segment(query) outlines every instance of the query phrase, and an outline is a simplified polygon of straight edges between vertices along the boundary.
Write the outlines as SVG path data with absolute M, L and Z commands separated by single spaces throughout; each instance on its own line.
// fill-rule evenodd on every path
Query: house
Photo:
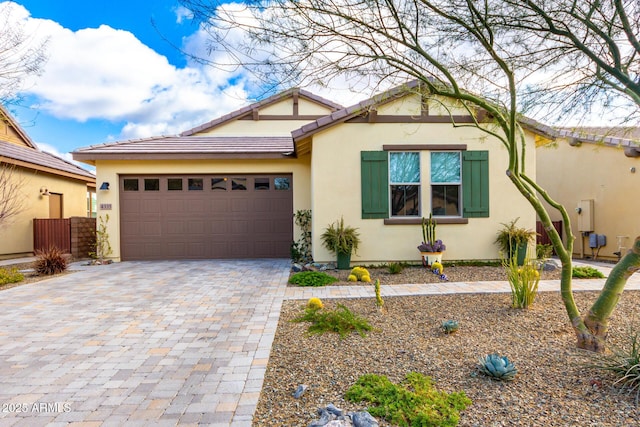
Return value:
M 75 216 L 91 216 L 91 193 L 95 193 L 95 178 L 92 173 L 72 163 L 51 154 L 41 151 L 4 107 L 0 106 L 0 166 L 5 173 L 6 184 L 15 190 L 19 196 L 15 200 L 19 202 L 21 208 L 18 214 L 0 224 L 1 237 L 0 242 L 0 258 L 10 258 L 32 254 L 34 250 L 33 218 L 59 218 Z
M 640 185 L 640 129 L 608 128 L 559 129 L 555 143 L 540 145 L 537 149 L 537 170 L 538 182 L 558 202 L 566 207 L 576 240 L 574 244 L 574 255 L 581 257 L 594 257 L 615 260 L 629 249 L 636 236 L 640 236 L 640 222 L 638 218 L 640 210 L 640 200 L 636 192 Z M 592 234 L 606 236 L 600 243 L 607 243 L 599 248 L 597 239 L 593 241 Z M 561 221 L 558 213 L 551 211 L 553 221 Z
M 116 142 L 82 148 L 73 153 L 74 159 L 96 165 L 98 189 L 99 216 L 109 215 L 108 231 L 115 260 L 290 257 L 290 244 L 300 236 L 291 218 L 297 210 L 311 209 L 313 257 L 318 262 L 334 261 L 336 257 L 322 246 L 320 236 L 327 225 L 343 217 L 346 224 L 358 228 L 363 242 L 352 262 L 420 261 L 417 247 L 422 240 L 421 217 L 433 213 L 438 222 L 437 234 L 448 245 L 444 260 L 493 259 L 499 257 L 494 241 L 501 224 L 520 217 L 519 225 L 535 228 L 535 213 L 506 176 L 508 153 L 496 139 L 472 126 L 452 126 L 449 110 L 457 124 L 471 124 L 472 116 L 454 102 L 420 95 L 415 81 L 346 108 L 301 89 L 288 90 L 176 135 Z M 536 126 L 526 127 L 527 170 L 535 175 L 535 154 Z

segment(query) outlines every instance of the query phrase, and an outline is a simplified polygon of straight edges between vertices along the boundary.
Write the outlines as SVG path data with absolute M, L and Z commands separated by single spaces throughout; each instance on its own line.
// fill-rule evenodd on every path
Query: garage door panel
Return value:
M 288 257 L 290 244 L 293 238 L 293 209 L 292 192 L 275 190 L 274 177 L 260 176 L 260 189 L 256 190 L 254 178 L 249 176 L 234 175 L 226 177 L 246 184 L 246 190 L 232 190 L 229 184 L 226 190 L 211 190 L 212 177 L 223 178 L 217 175 L 183 176 L 183 184 L 192 179 L 206 183 L 201 191 L 189 191 L 185 184 L 182 191 L 177 189 L 169 191 L 166 176 L 152 177 L 159 180 L 159 191 L 121 191 L 121 234 L 122 258 L 126 260 L 141 259 L 186 259 L 223 258 Z M 144 176 L 126 178 L 144 181 Z

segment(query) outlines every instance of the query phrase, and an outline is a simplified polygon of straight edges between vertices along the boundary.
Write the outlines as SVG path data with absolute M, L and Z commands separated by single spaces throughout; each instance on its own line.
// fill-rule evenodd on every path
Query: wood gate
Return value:
M 34 252 L 42 250 L 46 250 L 53 246 L 54 246 L 64 253 L 71 253 L 71 244 L 70 219 L 67 218 L 63 219 L 33 219 L 34 229 Z

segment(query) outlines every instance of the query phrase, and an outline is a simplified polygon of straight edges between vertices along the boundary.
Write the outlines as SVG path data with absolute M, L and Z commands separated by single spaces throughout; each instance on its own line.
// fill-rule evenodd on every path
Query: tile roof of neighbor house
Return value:
M 272 158 L 287 155 L 293 152 L 293 142 L 291 136 L 255 136 L 251 137 L 211 136 L 164 136 L 158 137 L 101 144 L 82 148 L 73 152 L 74 159 L 83 160 L 91 160 L 97 157 L 104 159 L 138 158 L 157 159 L 204 158 L 220 158 L 243 155 Z
M 16 144 L 0 140 L 0 160 L 8 159 L 8 163 L 17 163 L 23 166 L 33 165 L 37 169 L 50 169 L 51 174 L 58 171 L 68 175 L 72 175 L 78 179 L 82 179 L 89 182 L 95 182 L 95 175 L 88 171 L 74 164 L 52 154 L 32 148 L 16 145 Z
M 5 107 L 0 104 L 0 116 L 4 117 L 11 125 L 20 136 L 26 145 L 27 144 L 29 147 L 37 149 L 36 145 L 29 136 L 22 128 L 8 111 Z
M 230 113 L 186 131 L 182 132 L 179 136 L 189 136 L 202 131 L 213 128 L 220 125 L 253 113 L 253 111 L 278 102 L 290 96 L 300 96 L 307 99 L 324 106 L 334 111 L 343 109 L 344 107 L 334 102 L 316 95 L 303 89 L 293 88 L 269 97 L 261 101 L 248 105 Z

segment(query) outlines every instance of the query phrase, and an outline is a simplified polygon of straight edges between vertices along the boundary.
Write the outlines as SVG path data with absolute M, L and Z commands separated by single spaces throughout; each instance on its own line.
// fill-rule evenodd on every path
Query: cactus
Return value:
M 313 297 L 308 300 L 307 305 L 307 309 L 316 310 L 322 309 L 323 308 L 323 304 L 321 300 L 317 297 Z
M 456 320 L 447 320 L 442 322 L 441 326 L 445 334 L 450 334 L 456 332 L 459 328 L 459 322 Z
M 436 222 L 433 220 L 431 212 L 428 220 L 423 217 L 422 220 L 422 224 L 423 242 L 429 244 L 433 244 L 436 240 Z
M 382 296 L 381 297 L 380 280 L 376 278 L 376 282 L 374 283 L 374 287 L 376 298 L 376 305 L 380 308 L 382 309 L 384 302 Z
M 503 381 L 512 381 L 517 373 L 517 370 L 514 365 L 510 362 L 506 356 L 500 356 L 497 354 L 491 354 L 480 358 L 478 368 L 484 374 L 495 379 Z

